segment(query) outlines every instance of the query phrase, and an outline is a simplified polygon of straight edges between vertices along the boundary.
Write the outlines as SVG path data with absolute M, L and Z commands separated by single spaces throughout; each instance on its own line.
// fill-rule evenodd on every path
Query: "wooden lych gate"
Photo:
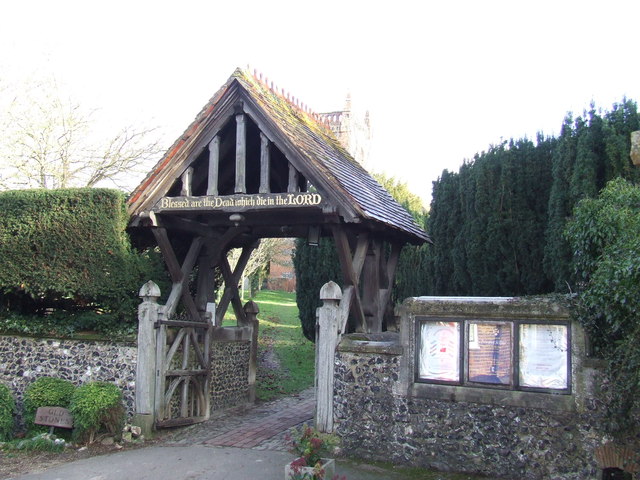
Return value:
M 251 328 L 255 320 L 242 304 L 238 285 L 251 254 L 262 238 L 302 237 L 314 242 L 320 237 L 333 237 L 343 272 L 343 291 L 338 322 L 340 331 L 378 332 L 384 330 L 396 268 L 402 246 L 407 243 L 420 244 L 429 239 L 408 213 L 347 153 L 322 118 L 262 78 L 237 69 L 129 198 L 130 231 L 141 245 L 158 245 L 172 280 L 170 295 L 156 318 L 157 365 L 154 392 L 155 426 L 194 422 L 208 417 L 209 372 L 217 367 L 210 362 L 209 345 L 230 305 L 240 328 Z M 243 249 L 236 266 L 230 265 L 226 254 L 233 248 Z M 224 291 L 214 310 L 216 282 L 223 279 Z M 166 343 L 170 330 L 175 338 Z

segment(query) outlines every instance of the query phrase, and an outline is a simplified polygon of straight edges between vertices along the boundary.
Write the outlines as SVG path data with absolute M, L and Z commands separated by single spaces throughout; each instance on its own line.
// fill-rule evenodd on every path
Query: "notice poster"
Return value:
M 419 371 L 419 377 L 423 379 L 458 382 L 460 378 L 460 322 L 424 322 L 421 327 Z
M 520 365 L 519 380 L 521 386 L 551 389 L 566 389 L 568 385 L 567 373 L 568 367 L 568 326 L 561 325 L 523 324 L 520 328 Z

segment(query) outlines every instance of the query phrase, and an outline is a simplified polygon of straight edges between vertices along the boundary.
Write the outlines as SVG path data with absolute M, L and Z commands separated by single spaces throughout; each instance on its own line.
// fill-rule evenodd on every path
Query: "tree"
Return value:
M 316 310 L 322 303 L 319 296 L 320 290 L 325 283 L 331 280 L 339 284 L 342 278 L 342 274 L 336 250 L 332 238 L 321 238 L 318 246 L 309 246 L 303 238 L 296 239 L 295 251 L 293 259 L 296 277 L 296 300 L 299 311 L 299 315 L 304 335 L 308 340 L 315 341 L 315 332 Z
M 29 83 L 24 87 L 11 89 L 7 87 L 0 91 L 0 126 L 4 134 L 0 138 L 0 189 L 90 187 L 107 184 L 126 190 L 130 179 L 147 171 L 151 162 L 161 151 L 155 128 L 138 129 L 132 126 L 126 126 L 113 133 L 102 137 L 97 135 L 95 111 L 87 110 L 74 100 L 63 96 L 54 80 L 47 80 L 37 83 Z
M 453 290 L 454 263 L 452 250 L 450 246 L 455 240 L 456 236 L 463 226 L 461 208 L 459 199 L 460 183 L 460 175 L 444 170 L 441 176 L 433 185 L 432 201 L 428 223 L 428 231 L 433 241 L 431 257 L 429 261 L 429 269 L 430 275 L 429 290 L 431 294 L 442 295 L 457 294 Z
M 250 278 L 259 277 L 265 273 L 270 262 L 282 247 L 284 239 L 278 238 L 263 238 L 260 242 L 257 248 L 253 250 L 249 259 L 243 272 L 243 278 Z M 232 269 L 235 269 L 243 249 L 237 248 L 228 251 L 227 258 Z

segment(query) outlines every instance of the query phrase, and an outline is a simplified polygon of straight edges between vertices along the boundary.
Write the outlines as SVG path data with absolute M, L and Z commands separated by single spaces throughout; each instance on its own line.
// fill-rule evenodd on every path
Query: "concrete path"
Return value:
M 21 480 L 244 480 L 252 479 L 279 480 L 284 479 L 284 466 L 295 458 L 288 451 L 287 436 L 305 422 L 311 424 L 315 402 L 313 390 L 309 389 L 299 394 L 272 402 L 229 409 L 214 416 L 209 421 L 188 427 L 163 432 L 161 444 L 117 453 L 94 457 L 53 467 L 44 472 L 17 477 Z M 395 469 L 384 469 L 364 463 L 338 460 L 335 474 L 346 476 L 346 480 L 397 480 L 421 478 L 414 475 L 410 477 Z M 445 474 L 425 477 L 426 479 L 443 480 L 451 477 Z M 460 480 L 467 478 L 471 480 L 478 477 L 455 476 Z

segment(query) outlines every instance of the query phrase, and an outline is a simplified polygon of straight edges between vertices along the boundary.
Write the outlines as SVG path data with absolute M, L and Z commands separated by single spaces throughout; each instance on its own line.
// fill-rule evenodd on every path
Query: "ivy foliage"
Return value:
M 15 412 L 15 401 L 10 389 L 5 384 L 0 384 L 0 441 L 9 441 L 12 437 L 15 424 L 14 416 Z
M 566 231 L 566 237 L 572 249 L 575 274 L 580 286 L 578 317 L 590 335 L 595 353 L 608 361 L 610 375 L 614 383 L 611 413 L 623 420 L 631 410 L 640 408 L 640 319 L 640 186 L 618 178 L 608 183 L 597 198 L 587 198 L 579 202 Z
M 120 433 L 124 424 L 125 414 L 122 393 L 116 385 L 105 382 L 89 382 L 77 388 L 70 401 L 70 410 L 74 419 L 74 437 L 92 444 L 97 433 L 105 431 L 113 435 Z
M 139 253 L 132 249 L 129 238 L 125 230 L 128 221 L 124 195 L 114 189 L 81 189 L 0 191 L 0 210 L 4 213 L 0 217 L 0 317 L 6 319 L 13 315 L 13 323 L 24 324 L 16 319 L 15 315 L 38 316 L 50 315 L 54 312 L 65 312 L 71 315 L 84 311 L 95 312 L 105 317 L 93 318 L 95 324 L 134 320 L 138 302 L 137 293 L 140 286 L 150 278 L 162 276 L 159 258 L 151 251 Z M 77 321 L 89 323 L 90 318 L 85 316 Z
M 69 381 L 63 379 L 51 377 L 40 377 L 30 384 L 25 391 L 24 400 L 24 418 L 27 431 L 31 433 L 46 432 L 50 427 L 37 425 L 34 423 L 36 414 L 38 408 L 52 406 L 57 407 L 68 408 L 73 394 L 75 390 L 75 386 Z

